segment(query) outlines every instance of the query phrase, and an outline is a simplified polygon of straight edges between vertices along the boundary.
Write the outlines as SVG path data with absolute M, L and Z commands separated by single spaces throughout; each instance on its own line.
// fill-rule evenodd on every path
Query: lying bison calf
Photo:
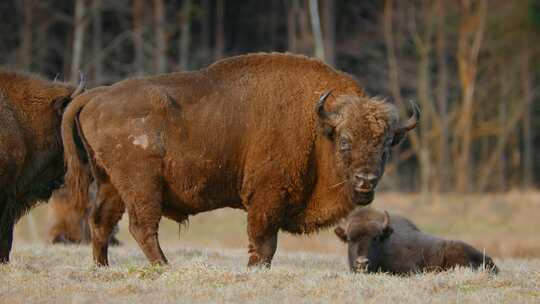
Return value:
M 67 188 L 63 187 L 54 191 L 48 203 L 48 221 L 49 225 L 48 232 L 48 241 L 53 244 L 61 243 L 66 244 L 82 243 L 86 244 L 90 243 L 91 239 L 88 214 L 83 210 L 74 207 L 71 197 Z M 109 244 L 115 246 L 120 245 L 120 241 L 116 237 L 118 230 L 118 224 L 113 228 L 113 232 L 109 237 Z M 95 183 L 91 183 L 88 197 L 91 202 L 95 199 Z
M 343 223 L 333 230 L 339 238 L 348 244 L 348 258 L 351 271 L 358 272 L 375 272 L 380 271 L 398 274 L 425 271 L 447 270 L 456 266 L 470 267 L 475 269 L 484 268 L 496 273 L 499 271 L 491 258 L 462 241 L 446 240 L 427 234 L 421 231 L 409 220 L 403 217 L 380 212 L 369 208 L 361 208 L 353 211 Z

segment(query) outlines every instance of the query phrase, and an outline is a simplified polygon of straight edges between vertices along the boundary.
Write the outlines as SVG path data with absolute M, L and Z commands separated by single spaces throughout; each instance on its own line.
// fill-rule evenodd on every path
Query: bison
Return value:
M 132 78 L 110 86 L 93 89 L 78 97 L 67 108 L 61 125 L 67 166 L 66 183 L 80 201 L 85 198 L 89 182 L 94 179 L 98 186 L 97 202 L 90 212 L 90 221 L 94 258 L 98 265 L 107 265 L 107 240 L 111 230 L 126 208 L 129 216 L 129 230 L 151 263 L 168 263 L 158 242 L 158 226 L 162 215 L 181 223 L 191 215 L 223 207 L 241 208 L 247 211 L 247 232 L 249 239 L 249 266 L 270 264 L 276 249 L 279 229 L 296 234 L 309 233 L 334 224 L 357 205 L 366 205 L 372 201 L 375 188 L 383 173 L 391 146 L 395 145 L 418 123 L 417 110 L 413 107 L 413 117 L 400 122 L 396 108 L 383 100 L 368 97 L 351 76 L 337 71 L 320 61 L 302 56 L 276 53 L 264 54 L 258 53 L 224 59 L 200 71 L 174 73 L 142 78 Z
M 67 188 L 61 187 L 53 192 L 51 197 L 48 202 L 48 221 L 49 225 L 48 230 L 48 241 L 53 244 L 61 243 L 66 244 L 80 243 L 87 244 L 91 242 L 90 228 L 89 228 L 87 212 L 81 212 L 87 210 L 80 210 L 80 208 L 73 208 L 70 194 Z M 109 241 L 109 245 L 120 245 L 120 241 L 115 237 L 119 227 L 116 226 L 111 235 Z M 90 187 L 89 196 L 90 206 L 94 200 L 96 190 L 93 182 Z
M 84 81 L 76 88 L 66 84 L 48 81 L 36 76 L 4 71 L 0 73 L 0 263 L 8 263 L 12 245 L 14 225 L 19 218 L 40 200 L 47 199 L 51 194 L 52 190 L 61 185 L 64 172 L 63 153 L 60 130 L 62 113 L 65 107 L 74 97 L 82 92 L 84 88 Z
M 348 259 L 350 270 L 354 272 L 376 272 L 381 271 L 396 274 L 402 274 L 425 271 L 434 271 L 447 270 L 457 266 L 470 267 L 476 269 L 482 267 L 497 274 L 498 270 L 492 259 L 465 242 L 450 240 L 445 240 L 425 233 L 419 230 L 417 226 L 409 220 L 403 217 L 380 212 L 371 208 L 364 207 L 354 210 L 334 231 L 338 238 L 348 244 Z

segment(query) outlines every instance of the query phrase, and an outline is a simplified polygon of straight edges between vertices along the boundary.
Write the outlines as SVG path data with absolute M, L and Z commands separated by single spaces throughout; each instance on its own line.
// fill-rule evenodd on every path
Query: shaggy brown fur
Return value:
M 388 216 L 384 213 L 365 207 L 354 210 L 334 231 L 339 238 L 348 244 L 348 258 L 351 271 L 360 271 L 375 272 L 380 271 L 398 274 L 426 271 L 434 271 L 447 270 L 457 266 L 476 268 L 484 268 L 497 274 L 498 270 L 491 258 L 467 244 L 461 241 L 444 240 L 422 232 L 409 220 L 400 216 L 392 215 Z M 387 216 L 389 220 L 385 221 Z
M 48 203 L 48 221 L 49 225 L 48 232 L 48 241 L 53 244 L 60 243 L 66 244 L 79 243 L 87 244 L 91 242 L 91 237 L 87 213 L 81 213 L 78 208 L 74 208 L 67 188 L 63 187 L 54 191 Z M 119 228 L 116 226 L 109 239 L 109 244 L 114 245 L 121 245 L 116 236 Z M 95 198 L 95 185 L 93 182 L 91 186 L 92 191 L 89 192 L 89 199 L 91 203 Z M 92 205 L 93 203 L 88 204 Z
M 46 199 L 51 195 L 52 190 L 62 183 L 62 177 L 64 173 L 62 146 L 60 139 L 60 128 L 62 111 L 71 99 L 71 95 L 76 94 L 81 91 L 69 85 L 47 81 L 38 77 L 11 72 L 0 72 L 0 263 L 8 263 L 13 237 L 13 227 L 16 221 L 39 200 Z
M 157 232 L 161 215 L 180 222 L 197 213 L 225 207 L 246 209 L 248 214 L 249 265 L 269 265 L 276 249 L 277 234 L 280 229 L 294 233 L 309 233 L 331 225 L 344 216 L 357 204 L 365 205 L 371 202 L 377 180 L 381 177 L 390 146 L 416 123 L 414 118 L 405 125 L 399 123 L 394 106 L 368 97 L 350 76 L 334 70 L 320 61 L 301 56 L 281 54 L 252 54 L 222 60 L 201 71 L 126 80 L 112 86 L 94 89 L 77 98 L 66 110 L 62 128 L 68 170 L 66 184 L 83 198 L 91 174 L 98 184 L 98 202 L 91 213 L 91 224 L 95 261 L 102 266 L 107 264 L 106 236 L 127 207 L 131 232 L 150 262 L 166 263 L 166 259 L 159 246 Z M 330 89 L 331 94 L 317 104 L 318 98 Z M 77 150 L 78 139 L 84 144 L 84 150 Z M 79 125 L 78 136 L 73 135 Z

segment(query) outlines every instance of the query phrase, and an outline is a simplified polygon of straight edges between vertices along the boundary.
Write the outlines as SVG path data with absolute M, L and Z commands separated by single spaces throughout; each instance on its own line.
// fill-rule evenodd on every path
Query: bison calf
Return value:
M 54 192 L 49 200 L 48 207 L 48 220 L 49 224 L 48 233 L 48 241 L 53 244 L 60 243 L 68 244 L 77 243 L 82 243 L 86 244 L 90 243 L 91 239 L 88 214 L 79 208 L 75 208 L 67 188 L 62 187 Z M 109 245 L 120 245 L 120 241 L 116 237 L 118 230 L 117 224 L 109 238 Z M 93 183 L 90 188 L 88 197 L 91 202 L 95 199 L 95 184 Z
M 376 272 L 380 271 L 398 274 L 425 271 L 447 270 L 457 266 L 471 267 L 475 269 L 482 268 L 498 273 L 498 269 L 491 258 L 463 241 L 445 240 L 425 233 L 419 230 L 415 224 L 403 217 L 380 212 L 369 208 L 361 208 L 353 211 L 334 231 L 340 239 L 348 244 L 348 260 L 351 271 L 358 272 Z

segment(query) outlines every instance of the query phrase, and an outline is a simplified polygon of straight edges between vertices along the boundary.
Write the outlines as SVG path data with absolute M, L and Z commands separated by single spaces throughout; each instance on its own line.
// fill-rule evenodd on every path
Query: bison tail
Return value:
M 88 191 L 91 180 L 91 174 L 88 163 L 89 155 L 84 142 L 84 138 L 79 126 L 79 114 L 83 107 L 90 99 L 86 97 L 82 96 L 74 99 L 68 106 L 63 114 L 61 131 L 64 150 L 64 158 L 67 171 L 65 177 L 65 187 L 67 187 L 73 206 L 81 215 L 85 213 L 88 206 Z

